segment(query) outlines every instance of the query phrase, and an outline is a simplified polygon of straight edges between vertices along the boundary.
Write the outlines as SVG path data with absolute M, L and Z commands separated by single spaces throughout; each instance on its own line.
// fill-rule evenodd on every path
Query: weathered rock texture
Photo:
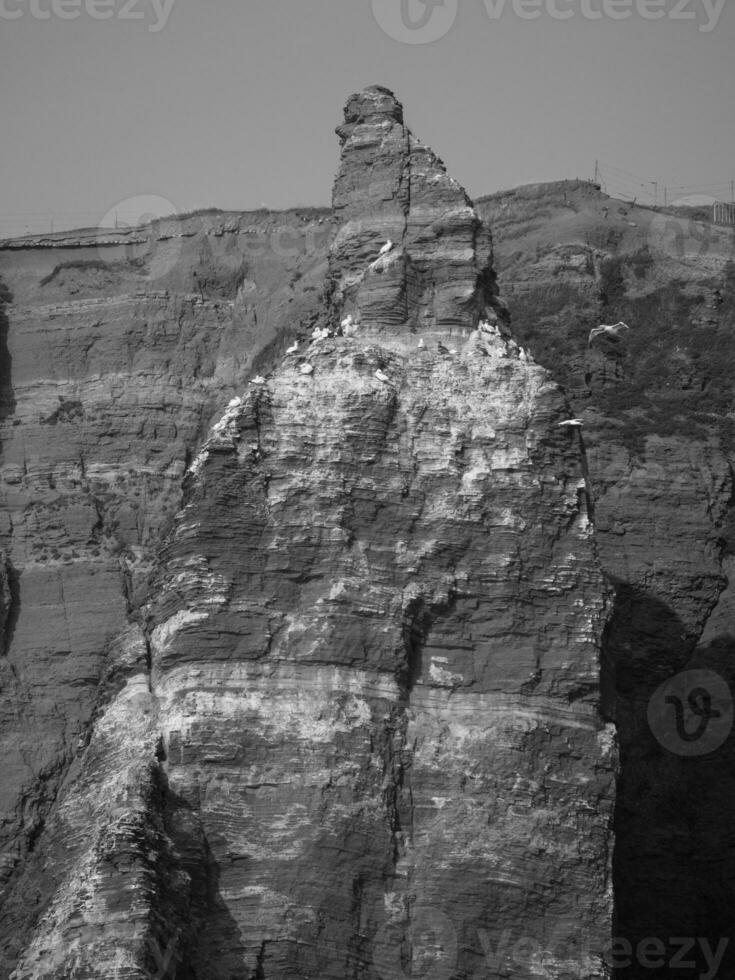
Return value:
M 585 425 L 583 431 L 595 501 L 595 528 L 601 561 L 616 594 L 603 657 L 606 714 L 616 721 L 622 755 L 615 824 L 616 933 L 635 944 L 650 936 L 667 946 L 667 961 L 676 953 L 669 937 L 706 937 L 715 950 L 723 939 L 729 943 L 720 976 L 735 976 L 735 938 L 731 912 L 735 898 L 735 849 L 732 842 L 734 740 L 732 733 L 717 750 L 695 758 L 673 755 L 654 738 L 647 720 L 648 701 L 660 683 L 686 667 L 716 671 L 733 689 L 735 648 L 732 598 L 733 510 L 733 331 L 735 324 L 735 242 L 732 229 L 713 225 L 707 215 L 690 212 L 662 213 L 609 199 L 591 184 L 569 182 L 524 188 L 487 199 L 477 206 L 494 228 L 498 278 L 512 317 L 514 334 L 563 383 Z M 708 975 L 700 949 L 693 951 L 675 971 L 682 978 Z M 622 320 L 631 327 L 616 340 L 590 337 L 590 329 Z M 670 974 L 634 963 L 621 976 L 633 978 Z
M 345 108 L 345 123 L 337 129 L 342 145 L 342 158 L 334 189 L 333 206 L 341 225 L 331 246 L 330 279 L 334 299 L 341 314 L 358 310 L 373 329 L 394 333 L 396 327 L 412 331 L 473 329 L 488 307 L 495 303 L 491 237 L 461 186 L 447 174 L 442 161 L 403 125 L 403 109 L 390 92 L 376 87 L 352 98 Z M 394 246 L 382 257 L 379 250 L 389 242 Z
M 2 252 L 1 271 L 14 303 L 0 318 L 0 469 L 2 500 L 0 547 L 0 618 L 5 625 L 0 674 L 3 701 L 0 722 L 0 873 L 5 890 L 1 935 L 9 963 L 24 940 L 20 923 L 36 915 L 45 899 L 45 886 L 18 882 L 68 771 L 86 744 L 107 660 L 106 644 L 138 613 L 162 537 L 180 503 L 183 474 L 203 434 L 249 370 L 289 343 L 289 336 L 316 316 L 318 292 L 324 277 L 329 220 L 325 213 L 291 213 L 282 215 L 200 216 L 138 232 L 114 234 L 99 241 L 94 234 L 58 236 L 44 246 L 14 242 Z
M 180 294 L 166 296 L 151 337 L 162 338 L 160 354 L 139 327 L 118 389 L 109 381 L 129 313 L 105 329 L 83 319 L 110 361 L 78 377 L 44 344 L 47 369 L 15 373 L 25 348 L 12 339 L 17 310 L 11 308 L 10 351 L 21 426 L 4 429 L 14 519 L 8 527 L 10 582 L 17 617 L 5 665 L 12 694 L 4 721 L 14 777 L 5 788 L 7 876 L 5 976 L 15 963 L 14 977 L 340 978 L 463 977 L 607 976 L 602 956 L 612 924 L 611 862 L 615 739 L 599 713 L 599 660 L 608 593 L 596 555 L 584 454 L 577 432 L 558 426 L 569 410 L 555 381 L 505 335 L 475 331 L 479 318 L 497 319 L 489 236 L 463 192 L 403 126 L 401 107 L 386 89 L 372 88 L 347 102 L 335 198 L 336 226 L 320 303 L 301 292 L 298 352 L 276 360 L 264 383 L 244 384 L 254 363 L 226 301 L 195 300 L 176 318 Z M 64 453 L 62 461 L 24 468 L 15 440 L 19 434 Z M 349 312 L 360 323 L 356 335 L 309 341 L 311 323 L 336 323 Z M 49 427 L 87 433 L 82 462 L 76 440 L 42 439 Z M 163 403 L 173 432 L 126 431 L 150 415 L 160 426 Z M 137 514 L 123 518 L 139 487 L 146 487 Z M 165 500 L 178 507 L 166 524 Z M 377 259 L 387 237 L 395 247 Z

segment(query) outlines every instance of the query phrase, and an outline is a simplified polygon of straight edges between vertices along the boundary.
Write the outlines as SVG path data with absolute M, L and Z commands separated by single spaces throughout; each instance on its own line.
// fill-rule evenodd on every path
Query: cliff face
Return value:
M 66 363 L 42 340 L 22 373 L 21 323 L 37 336 L 57 311 L 19 308 L 18 287 L 30 263 L 13 251 L 2 268 L 16 299 L 8 317 L 15 408 L 2 433 L 13 523 L 7 528 L 10 607 L 5 734 L 16 775 L 6 786 L 5 970 L 18 977 L 399 977 L 416 970 L 433 977 L 607 976 L 602 957 L 613 921 L 610 866 L 615 740 L 599 714 L 599 661 L 609 596 L 596 555 L 584 452 L 558 384 L 507 336 L 495 292 L 489 235 L 464 193 L 403 125 L 401 106 L 386 89 L 372 88 L 348 100 L 329 249 L 253 262 L 242 274 L 238 218 L 216 217 L 192 236 L 192 250 L 209 238 L 212 270 L 235 269 L 234 296 L 184 298 L 187 243 L 169 269 L 168 296 L 143 296 L 140 317 L 129 298 L 106 297 L 98 315 L 64 300 L 59 313 L 75 319 Z M 93 331 L 92 351 L 108 349 L 107 372 L 78 356 Z M 19 433 L 45 463 L 39 470 L 20 466 Z M 120 374 L 120 337 L 133 330 L 126 371 Z M 350 314 L 349 327 L 314 341 L 311 328 L 335 327 Z M 54 530 L 58 555 L 30 551 Z M 297 292 L 271 288 L 297 270 Z M 266 307 L 273 341 L 259 333 Z M 107 261 L 84 275 L 112 275 Z M 64 456 L 49 467 L 45 446 Z M 480 318 L 502 325 L 480 333 Z
M 326 266 L 324 252 L 330 233 L 328 214 L 296 212 L 282 215 L 209 215 L 162 224 L 143 232 L 59 236 L 42 246 L 5 248 L 0 273 L 7 285 L 0 327 L 0 423 L 2 508 L 0 618 L 4 623 L 4 655 L 0 660 L 2 695 L 0 809 L 0 862 L 4 891 L 2 938 L 10 963 L 24 940 L 21 923 L 32 920 L 45 902 L 47 883 L 23 877 L 27 860 L 37 849 L 46 821 L 70 768 L 77 769 L 100 698 L 107 697 L 104 678 L 109 666 L 108 644 L 139 612 L 162 538 L 180 504 L 183 474 L 205 431 L 249 370 L 314 317 Z
M 663 213 L 608 199 L 591 184 L 571 183 L 524 188 L 483 200 L 477 207 L 494 228 L 498 278 L 512 317 L 514 335 L 562 382 L 583 425 L 584 438 L 595 502 L 595 528 L 601 563 L 616 592 L 603 651 L 604 710 L 616 722 L 621 754 L 615 824 L 616 932 L 635 945 L 647 937 L 659 937 L 672 954 L 669 937 L 707 937 L 713 948 L 727 944 L 721 976 L 733 975 L 735 960 L 731 914 L 735 864 L 730 817 L 735 799 L 732 774 L 735 743 L 728 725 L 716 745 L 705 741 L 701 755 L 665 748 L 650 727 L 649 704 L 659 685 L 681 670 L 695 670 L 694 682 L 711 686 L 711 671 L 732 691 L 735 646 L 732 614 L 733 522 L 732 331 L 735 326 L 735 239 L 732 228 L 718 227 L 697 213 Z M 708 970 L 700 952 L 690 955 L 679 976 L 702 976 Z M 620 321 L 630 329 L 590 337 L 591 328 Z M 652 975 L 638 963 L 620 975 L 635 978 Z M 687 718 L 688 731 L 697 732 L 697 718 Z

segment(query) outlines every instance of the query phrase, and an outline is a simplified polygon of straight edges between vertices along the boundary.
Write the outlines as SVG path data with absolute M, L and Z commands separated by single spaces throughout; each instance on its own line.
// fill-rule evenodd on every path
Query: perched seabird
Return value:
M 358 328 L 358 324 L 355 320 L 352 314 L 348 314 L 348 316 L 342 320 L 341 325 L 342 335 L 348 337 L 354 335 Z
M 519 359 L 524 362 L 527 361 L 527 357 L 526 352 L 523 347 L 519 347 Z
M 259 375 L 251 379 L 250 383 L 252 384 L 256 384 L 260 385 L 265 383 L 266 379 L 262 376 Z
M 298 350 L 299 344 L 298 340 L 297 340 L 287 349 L 286 353 L 290 355 L 294 353 Z
M 563 421 L 557 424 L 558 426 L 563 427 L 570 427 L 579 428 L 583 426 L 583 421 L 575 418 Z
M 300 373 L 304 375 L 310 375 L 313 371 L 313 366 L 309 363 L 305 363 L 300 366 Z
M 393 245 L 392 241 L 388 240 L 382 247 L 379 252 L 379 256 L 385 255 L 392 249 Z
M 312 339 L 316 341 L 328 338 L 330 335 L 330 331 L 326 328 L 322 328 L 316 327 L 312 334 Z
M 420 338 L 418 345 L 419 350 L 420 349 L 424 349 L 425 347 L 425 343 L 423 338 Z
M 374 373 L 374 377 L 378 380 L 384 383 L 389 383 L 389 378 L 381 369 L 377 369 Z
M 242 402 L 240 397 L 236 396 L 236 397 L 232 398 L 228 404 L 228 409 L 232 409 L 236 408 L 240 406 Z
M 496 328 L 487 321 L 483 320 L 478 323 L 478 330 L 481 332 L 492 334 L 496 332 Z

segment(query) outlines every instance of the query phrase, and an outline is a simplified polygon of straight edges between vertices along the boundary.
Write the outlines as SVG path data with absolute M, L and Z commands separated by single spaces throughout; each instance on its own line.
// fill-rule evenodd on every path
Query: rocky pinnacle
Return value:
M 599 654 L 608 596 L 596 554 L 582 446 L 558 384 L 497 325 L 490 236 L 467 197 L 436 156 L 404 127 L 402 106 L 389 91 L 375 86 L 348 100 L 333 202 L 338 225 L 331 243 L 321 321 L 340 330 L 306 335 L 226 402 L 189 463 L 181 505 L 159 550 L 146 604 L 111 644 L 91 728 L 40 833 L 15 893 L 39 896 L 19 920 L 16 980 L 81 977 L 219 980 L 232 977 L 386 980 L 409 975 L 451 978 L 570 976 L 601 980 L 612 915 L 610 830 L 616 761 L 614 738 L 598 713 Z
M 349 98 L 344 111 L 345 121 L 337 130 L 341 143 L 341 160 L 333 191 L 333 207 L 342 224 L 330 251 L 330 275 L 334 290 L 332 298 L 338 313 L 357 315 L 370 330 L 397 332 L 448 331 L 471 328 L 498 307 L 494 283 L 491 236 L 462 187 L 447 173 L 442 161 L 403 124 L 403 107 L 389 90 L 375 85 Z M 380 251 L 389 242 L 392 247 L 381 255 Z

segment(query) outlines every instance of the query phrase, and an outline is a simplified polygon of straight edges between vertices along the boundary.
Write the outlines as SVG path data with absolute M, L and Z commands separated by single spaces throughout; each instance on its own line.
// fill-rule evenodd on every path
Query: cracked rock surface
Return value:
M 22 597 L 6 669 L 26 701 L 25 730 L 41 734 L 48 715 L 56 726 L 31 765 L 31 740 L 11 717 L 4 732 L 26 767 L 6 790 L 10 855 L 4 911 L 5 972 L 18 980 L 47 977 L 186 978 L 399 977 L 417 970 L 438 977 L 607 976 L 601 958 L 612 924 L 611 848 L 616 754 L 614 734 L 599 712 L 600 650 L 611 595 L 598 562 L 584 449 L 559 386 L 508 334 L 495 288 L 490 235 L 462 190 L 404 126 L 401 106 L 387 90 L 373 86 L 347 102 L 329 253 L 270 261 L 305 268 L 296 298 L 277 317 L 294 307 L 292 355 L 276 343 L 267 360 L 232 352 L 233 313 L 201 303 L 171 335 L 178 358 L 210 356 L 206 385 L 188 361 L 177 368 L 182 388 L 196 393 L 185 435 L 160 434 L 159 463 L 136 464 L 124 488 L 111 489 L 131 432 L 85 436 L 101 454 L 56 482 L 53 494 L 68 493 L 56 565 L 10 550 Z M 47 618 L 53 642 L 22 645 L 27 585 L 36 577 L 76 633 L 63 651 Z M 120 563 L 138 555 L 127 539 L 116 555 L 108 512 L 118 513 L 148 478 L 150 537 L 136 540 L 140 563 L 121 581 Z M 45 468 L 36 485 L 20 473 L 18 509 L 48 493 Z M 24 799 L 43 813 L 33 840 L 21 835 Z M 58 409 L 56 426 L 78 425 L 85 397 Z M 53 691 L 75 690 L 77 717 L 64 704 L 39 708 Z M 158 420 L 164 383 L 144 413 L 120 412 L 132 426 L 150 412 Z M 56 747 L 47 799 L 40 797 L 40 765 Z M 99 543 L 67 562 L 76 535 Z M 202 340 L 196 356 L 179 338 L 185 325 Z M 166 353 L 153 372 L 170 379 L 172 353 Z M 357 327 L 348 337 L 335 328 L 350 314 Z M 271 285 L 263 259 L 251 281 Z M 182 434 L 185 397 L 171 417 Z M 312 340 L 312 326 L 332 333 Z

